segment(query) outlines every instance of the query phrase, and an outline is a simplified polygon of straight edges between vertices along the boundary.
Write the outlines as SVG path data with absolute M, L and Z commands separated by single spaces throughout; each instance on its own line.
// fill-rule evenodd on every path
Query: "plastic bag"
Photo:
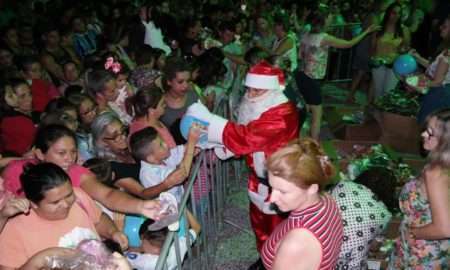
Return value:
M 156 231 L 168 226 L 178 221 L 178 205 L 175 196 L 170 193 L 166 192 L 162 192 L 159 196 L 160 206 L 161 204 L 161 209 L 158 215 L 164 217 L 159 220 L 155 221 L 155 222 L 148 226 L 148 230 L 152 231 Z
M 88 270 L 86 269 L 100 270 L 104 269 L 109 270 L 114 270 L 118 268 L 113 261 L 112 255 L 106 247 L 101 241 L 92 239 L 90 240 L 84 240 L 80 242 L 76 249 L 77 253 L 75 255 L 67 257 L 55 256 L 51 256 L 47 258 L 47 268 L 53 269 Z

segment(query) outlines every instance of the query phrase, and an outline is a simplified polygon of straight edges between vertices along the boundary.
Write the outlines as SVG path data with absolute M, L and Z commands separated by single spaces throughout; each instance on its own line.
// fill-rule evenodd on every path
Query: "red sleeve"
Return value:
M 13 117 L 5 117 L 1 122 L 0 131 L 1 141 L 3 145 L 3 150 L 6 152 L 11 152 L 19 156 L 21 156 L 29 150 L 33 144 L 36 131 L 36 128 L 32 120 L 24 116 L 15 116 Z
M 232 122 L 228 122 L 223 133 L 223 139 L 224 145 L 236 155 L 243 155 L 264 150 L 270 148 L 276 149 L 280 144 L 284 144 L 298 136 L 298 123 L 299 125 L 298 113 L 294 105 L 290 103 L 286 103 L 269 110 L 261 115 L 260 118 L 251 122 L 246 125 L 240 125 Z

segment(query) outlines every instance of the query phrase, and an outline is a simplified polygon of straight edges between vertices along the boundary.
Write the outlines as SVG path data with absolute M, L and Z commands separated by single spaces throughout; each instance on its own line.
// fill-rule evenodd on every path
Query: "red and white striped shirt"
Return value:
M 322 256 L 320 265 L 318 269 L 323 270 L 328 270 L 333 269 L 336 265 L 342 242 L 343 234 L 343 229 L 341 216 L 336 203 L 330 195 L 324 195 L 319 202 L 307 208 L 300 211 L 292 211 L 289 217 L 278 226 L 271 235 L 269 239 L 265 242 L 261 252 L 261 257 L 266 269 L 271 270 L 275 259 L 278 245 L 289 231 L 296 229 L 306 229 L 314 235 L 322 246 Z

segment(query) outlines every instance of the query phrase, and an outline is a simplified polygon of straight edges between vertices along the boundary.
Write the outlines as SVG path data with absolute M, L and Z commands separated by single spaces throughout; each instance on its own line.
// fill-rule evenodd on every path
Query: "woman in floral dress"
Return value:
M 388 269 L 449 269 L 450 265 L 450 109 L 446 109 L 431 114 L 427 119 L 427 129 L 422 133 L 424 149 L 429 150 L 428 162 L 419 177 L 408 182 L 403 188 L 399 199 L 400 207 L 404 215 L 400 228 L 400 236 L 396 243 L 395 249 L 391 255 Z

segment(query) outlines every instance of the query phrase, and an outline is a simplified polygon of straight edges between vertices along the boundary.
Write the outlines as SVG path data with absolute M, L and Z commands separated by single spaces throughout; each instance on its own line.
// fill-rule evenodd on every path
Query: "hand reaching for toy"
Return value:
M 205 131 L 205 127 L 197 123 L 193 123 L 190 129 L 189 130 L 188 138 L 188 142 L 192 142 L 195 144 L 197 143 L 201 134 L 204 129 Z
M 147 201 L 142 201 L 140 207 L 140 213 L 144 216 L 155 220 L 159 220 L 161 218 L 159 215 L 160 208 L 160 204 L 159 201 L 155 200 L 145 200 Z

